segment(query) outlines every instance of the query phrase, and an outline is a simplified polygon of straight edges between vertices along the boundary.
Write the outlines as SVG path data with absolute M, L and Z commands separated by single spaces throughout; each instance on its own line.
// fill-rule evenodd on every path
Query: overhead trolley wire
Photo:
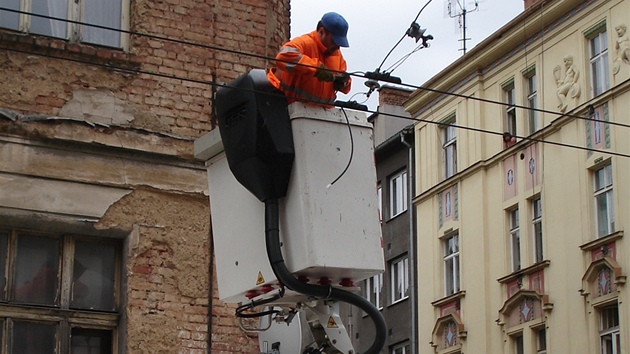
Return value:
M 168 41 L 180 44 L 199 47 L 234 54 L 252 57 L 265 60 L 278 61 L 275 57 L 272 57 L 215 46 L 187 41 L 127 30 L 88 23 L 67 19 L 38 14 L 7 8 L 0 6 L 0 11 L 6 11 L 76 24 L 134 35 L 147 37 L 153 39 Z M 579 119 L 597 121 L 594 119 L 577 114 L 565 113 L 539 108 L 527 107 L 527 106 L 511 104 L 504 102 L 467 95 L 410 84 L 396 82 L 395 84 L 415 89 L 428 91 L 440 94 L 452 96 L 493 104 L 512 107 L 516 108 L 561 116 L 565 116 Z M 367 78 L 362 70 L 361 71 L 348 72 L 349 75 L 361 78 Z M 604 123 L 616 126 L 630 128 L 630 124 L 609 121 Z M 126 70 L 143 72 L 135 69 L 119 67 L 115 67 L 112 65 L 102 65 L 120 70 Z M 416 16 L 416 20 L 424 9 L 433 1 L 429 0 L 420 10 Z M 205 83 L 207 82 L 199 80 L 179 78 L 182 80 Z M 158 73 L 144 72 L 145 73 L 160 76 L 168 77 L 170 76 Z M 319 68 L 315 66 L 297 63 L 296 65 L 315 68 Z M 100 65 L 90 62 L 82 62 L 88 64 Z M 67 58 L 55 57 L 59 59 L 65 59 Z M 31 51 L 27 54 L 33 54 Z M 386 82 L 388 80 L 380 80 Z
M 29 51 L 3 47 L 0 46 L 0 50 L 2 50 L 63 60 L 89 65 L 98 66 L 122 72 L 143 74 L 207 85 L 213 87 L 223 87 L 248 91 L 256 91 L 240 88 L 234 88 L 225 84 L 175 76 L 161 73 L 103 63 L 97 63 L 74 58 L 61 57 L 48 54 L 34 53 Z M 561 116 L 565 116 L 590 121 L 596 121 L 615 126 L 630 128 L 630 124 L 608 121 L 603 121 L 575 114 L 563 113 L 539 108 L 535 108 L 498 101 L 420 86 L 402 83 L 399 85 L 419 90 L 423 90 L 445 95 L 474 100 L 490 104 L 494 104 Z M 76 21 L 41 15 L 0 7 L 0 10 L 6 10 L 63 21 L 112 30 L 163 40 L 221 51 L 264 59 L 275 60 L 275 58 L 212 46 L 157 36 L 84 23 Z M 588 151 L 600 151 L 612 155 L 623 157 L 630 157 L 630 154 L 626 154 L 612 151 L 596 149 L 535 138 L 530 136 L 513 136 L 519 139 Z M 369 110 L 365 108 L 365 112 L 387 116 L 394 118 L 400 118 L 442 126 L 446 124 L 429 120 Z M 505 133 L 490 130 L 459 125 L 451 124 L 454 128 L 494 135 L 501 135 Z M 321 103 L 300 98 L 300 102 L 321 104 Z M 353 76 L 364 77 L 356 73 L 348 73 Z
M 119 67 L 107 64 L 96 63 L 78 59 L 59 57 L 53 55 L 36 53 L 8 48 L 0 47 L 0 50 L 10 51 L 25 54 L 35 55 L 47 58 L 65 60 L 78 63 L 103 67 L 124 72 L 151 75 L 175 80 L 186 81 L 225 88 L 240 90 L 246 92 L 258 92 L 255 90 L 228 86 L 228 84 L 215 83 L 202 80 L 196 80 L 187 78 L 183 78 L 171 75 L 146 71 L 137 69 Z M 528 136 L 513 136 L 519 139 L 570 148 L 589 151 L 600 151 L 612 155 L 630 158 L 630 154 L 626 154 L 607 150 L 603 150 L 556 142 Z M 384 112 L 374 111 L 367 109 L 367 113 L 377 114 L 393 118 L 399 118 L 443 126 L 447 124 L 426 119 L 416 118 Z M 503 132 L 499 132 L 490 130 L 459 125 L 449 124 L 455 128 L 487 134 L 503 136 Z M 307 103 L 320 103 L 318 102 L 301 99 L 300 102 Z M 275 95 L 272 93 L 265 92 L 262 94 L 271 95 Z M 608 124 L 608 122 L 602 122 Z
M 376 70 L 379 71 L 382 67 L 387 59 L 391 54 L 394 50 L 402 41 L 407 35 L 407 33 L 405 33 L 392 48 L 386 55 L 381 63 Z M 428 0 L 426 4 L 420 9 L 415 18 L 412 22 L 412 25 L 416 22 L 420 15 L 423 11 L 432 1 L 433 0 Z M 407 57 L 413 53 L 413 52 L 409 54 L 408 53 Z M 395 68 L 390 71 L 390 72 L 394 70 Z
M 216 46 L 182 40 L 144 33 L 112 27 L 94 24 L 68 19 L 33 13 L 4 7 L 0 6 L 0 11 L 5 11 L 37 17 L 52 20 L 85 26 L 132 35 L 146 37 L 152 39 L 167 41 L 180 44 L 187 45 L 225 52 L 232 54 L 235 54 L 253 57 L 260 59 L 270 59 L 270 57 L 256 54 L 243 52 L 231 49 L 223 48 Z
M 39 14 L 18 10 L 8 8 L 0 6 L 0 11 L 7 11 L 52 20 L 74 24 L 122 33 L 142 37 L 146 37 L 152 39 L 171 42 L 184 45 L 196 47 L 250 57 L 260 59 L 275 61 L 279 61 L 276 58 L 258 54 L 220 47 L 213 45 L 192 42 L 184 40 L 165 37 L 156 35 L 117 28 L 94 24 L 68 19 Z M 318 69 L 318 66 L 303 64 L 297 64 L 303 66 Z
M 444 95 L 473 100 L 481 102 L 515 108 L 560 116 L 564 116 L 589 121 L 595 121 L 621 127 L 630 128 L 630 124 L 608 121 L 603 121 L 577 114 L 554 111 L 541 108 L 536 108 L 494 100 L 468 95 L 460 94 L 453 92 L 434 89 L 424 86 L 419 86 L 410 84 L 400 83 L 399 85 L 420 90 L 428 91 Z

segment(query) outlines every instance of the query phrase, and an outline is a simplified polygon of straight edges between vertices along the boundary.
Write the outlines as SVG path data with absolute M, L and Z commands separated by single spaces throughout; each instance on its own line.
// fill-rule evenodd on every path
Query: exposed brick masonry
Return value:
M 288 0 L 246 0 L 242 1 L 212 0 L 199 1 L 191 0 L 140 0 L 131 2 L 131 31 L 203 45 L 190 45 L 137 35 L 130 35 L 128 52 L 12 32 L 1 32 L 0 49 L 10 49 L 44 55 L 40 57 L 12 51 L 0 50 L 0 70 L 8 72 L 13 88 L 11 92 L 3 92 L 6 88 L 0 90 L 0 107 L 12 109 L 24 114 L 38 114 L 56 116 L 77 89 L 107 87 L 121 100 L 132 106 L 134 110 L 153 115 L 163 132 L 185 137 L 196 138 L 211 129 L 211 102 L 213 74 L 216 74 L 218 84 L 228 82 L 252 68 L 264 68 L 269 64 L 265 57 L 273 56 L 281 43 L 288 38 L 289 28 L 288 14 L 289 10 Z M 61 59 L 47 59 L 46 55 L 97 64 L 93 65 L 66 61 L 59 65 L 71 69 L 61 75 L 49 71 L 40 65 L 36 68 L 32 63 L 46 61 L 59 63 Z M 115 86 L 105 80 L 91 80 L 91 75 L 85 71 L 95 72 L 104 71 L 107 76 L 117 76 Z M 127 68 L 133 70 L 122 75 L 97 65 Z M 245 54 L 216 50 L 211 48 L 221 48 Z M 37 90 L 30 86 L 34 82 L 38 82 Z M 259 57 L 244 55 L 251 53 Z M 139 123 L 131 122 L 131 127 Z M 160 76 L 145 73 L 156 73 Z

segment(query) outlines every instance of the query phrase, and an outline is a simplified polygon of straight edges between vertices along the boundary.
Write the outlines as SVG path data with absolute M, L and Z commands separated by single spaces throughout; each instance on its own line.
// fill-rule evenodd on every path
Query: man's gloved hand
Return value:
M 323 65 L 321 65 L 317 70 L 314 76 L 320 81 L 329 82 L 330 82 L 334 81 L 334 77 L 332 72 L 329 70 Z
M 343 72 L 338 74 L 334 75 L 333 85 L 335 90 L 339 91 L 343 90 L 346 86 L 350 77 L 348 73 Z

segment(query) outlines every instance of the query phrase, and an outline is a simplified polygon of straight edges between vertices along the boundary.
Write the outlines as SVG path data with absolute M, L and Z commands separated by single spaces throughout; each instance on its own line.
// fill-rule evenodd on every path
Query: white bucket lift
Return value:
M 378 207 L 372 126 L 367 121 L 365 113 L 293 103 L 287 108 L 283 97 L 270 86 L 262 70 L 252 70 L 219 92 L 222 102 L 219 113 L 219 128 L 195 140 L 195 156 L 206 161 L 219 296 L 223 302 L 240 304 L 235 313 L 239 317 L 267 317 L 268 332 L 260 335 L 261 347 L 267 354 L 293 354 L 298 347 L 301 354 L 322 353 L 355 354 L 351 341 L 339 314 L 339 302 L 347 302 L 363 310 L 373 319 L 377 334 L 368 354 L 379 353 L 386 338 L 386 325 L 379 310 L 356 293 L 360 290 L 353 284 L 384 271 L 384 259 Z M 267 307 L 254 314 L 244 312 L 263 305 Z M 221 136 L 226 139 L 225 152 Z M 260 327 L 251 330 L 265 331 Z
M 295 276 L 313 283 L 327 283 L 339 287 L 351 287 L 355 283 L 384 271 L 384 263 L 376 186 L 376 177 L 373 153 L 372 127 L 367 121 L 365 113 L 346 110 L 352 133 L 352 148 L 349 129 L 343 112 L 339 109 L 328 109 L 293 102 L 289 107 L 295 150 L 295 158 L 286 198 L 280 199 L 281 235 L 286 263 Z M 222 147 L 218 130 L 213 130 L 195 142 L 195 155 L 207 161 L 213 237 L 215 250 L 219 296 L 222 301 L 230 303 L 246 302 L 254 297 L 278 288 L 278 284 L 267 258 L 265 247 L 264 205 L 236 180 L 229 169 Z M 347 170 L 335 184 L 329 186 L 344 170 L 351 157 L 351 150 L 353 155 Z

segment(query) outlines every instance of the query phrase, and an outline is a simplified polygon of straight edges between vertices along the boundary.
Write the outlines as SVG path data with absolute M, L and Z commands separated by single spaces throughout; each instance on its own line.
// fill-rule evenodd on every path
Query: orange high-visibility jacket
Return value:
M 326 68 L 335 71 L 346 72 L 347 64 L 339 49 L 335 50 L 330 56 L 323 56 L 326 49 L 319 38 L 317 31 L 313 32 L 297 37 L 283 45 L 276 57 L 276 68 L 272 68 L 268 73 L 267 76 L 272 85 L 282 91 L 287 96 L 288 102 L 301 101 L 312 104 L 318 102 L 330 108 L 337 96 L 332 82 L 321 82 L 314 76 L 317 69 L 323 64 Z M 346 93 L 350 91 L 351 79 L 341 92 Z

